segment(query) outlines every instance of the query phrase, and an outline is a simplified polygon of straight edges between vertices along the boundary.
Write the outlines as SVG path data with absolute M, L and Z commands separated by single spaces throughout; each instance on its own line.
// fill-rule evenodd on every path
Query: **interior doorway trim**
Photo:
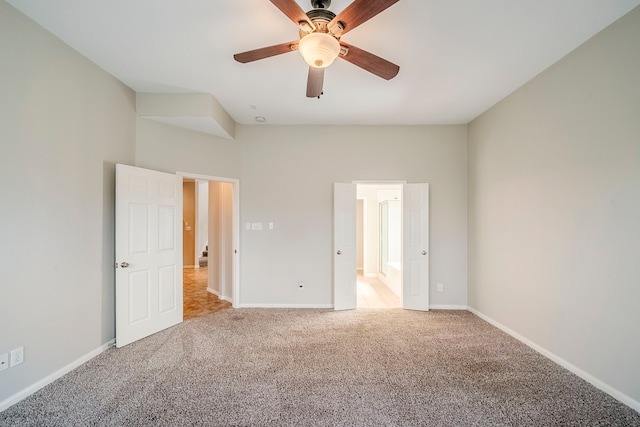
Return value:
M 402 185 L 407 184 L 407 180 L 386 180 L 388 181 L 382 180 L 355 180 L 351 182 L 354 184 L 375 185 Z
M 240 184 L 239 179 L 206 175 L 183 172 L 176 172 L 177 175 L 186 178 L 198 180 L 213 181 L 231 183 L 233 188 L 232 201 L 232 244 L 233 248 L 232 267 L 232 307 L 240 307 L 239 297 L 240 293 L 240 239 L 239 237 L 240 233 Z

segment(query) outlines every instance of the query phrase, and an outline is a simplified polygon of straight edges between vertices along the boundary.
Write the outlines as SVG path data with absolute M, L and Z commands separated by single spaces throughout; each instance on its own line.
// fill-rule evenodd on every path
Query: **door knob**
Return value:
M 422 255 L 426 255 L 427 253 L 427 252 L 423 250 L 421 253 Z
M 126 268 L 130 266 L 130 264 L 126 262 L 123 262 L 119 265 L 123 268 Z
M 341 255 L 341 251 L 339 249 L 337 252 L 337 255 Z

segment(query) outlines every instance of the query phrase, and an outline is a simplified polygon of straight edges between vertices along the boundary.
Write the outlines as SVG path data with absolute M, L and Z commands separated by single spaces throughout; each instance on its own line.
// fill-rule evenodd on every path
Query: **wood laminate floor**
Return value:
M 183 319 L 185 320 L 211 314 L 231 307 L 231 303 L 220 299 L 215 295 L 207 291 L 208 281 L 208 267 L 202 267 L 198 268 L 183 268 Z
M 402 306 L 400 298 L 388 287 L 380 280 L 374 277 L 364 277 L 358 271 L 357 280 L 357 308 L 401 308 Z

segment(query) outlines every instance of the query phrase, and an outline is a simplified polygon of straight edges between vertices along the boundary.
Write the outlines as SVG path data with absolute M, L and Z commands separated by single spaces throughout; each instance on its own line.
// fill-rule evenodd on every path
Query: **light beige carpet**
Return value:
M 468 312 L 447 311 L 417 312 L 398 309 L 338 312 L 320 310 L 239 309 L 225 311 L 187 322 L 120 349 L 111 349 L 76 370 L 0 414 L 1 426 L 142 426 L 221 425 L 292 426 L 309 425 L 332 426 L 606 426 L 640 426 L 639 414 Z

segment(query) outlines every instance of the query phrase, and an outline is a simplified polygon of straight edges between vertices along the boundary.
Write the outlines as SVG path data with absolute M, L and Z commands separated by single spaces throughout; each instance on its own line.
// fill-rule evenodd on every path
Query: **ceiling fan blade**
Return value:
M 307 91 L 306 96 L 311 98 L 315 97 L 319 97 L 322 93 L 324 76 L 324 68 L 309 67 L 308 79 L 307 86 Z
M 301 22 L 307 22 L 310 26 L 312 31 L 316 29 L 316 27 L 313 23 L 308 17 L 302 8 L 297 4 L 295 0 L 271 0 L 271 2 L 287 16 L 292 21 L 298 26 Z
M 290 52 L 297 49 L 298 41 L 294 41 L 276 45 L 270 46 L 236 54 L 234 56 L 235 60 L 242 63 L 246 63 L 266 58 L 273 56 Z
M 361 68 L 387 80 L 394 78 L 399 72 L 399 66 L 388 61 L 373 54 L 351 45 L 349 45 L 343 42 L 340 42 L 341 46 L 347 50 L 346 54 L 339 56 L 343 59 Z
M 347 33 L 399 1 L 400 0 L 355 0 L 341 12 L 327 25 L 330 32 L 337 36 Z M 344 28 L 340 29 L 337 23 L 341 23 Z

